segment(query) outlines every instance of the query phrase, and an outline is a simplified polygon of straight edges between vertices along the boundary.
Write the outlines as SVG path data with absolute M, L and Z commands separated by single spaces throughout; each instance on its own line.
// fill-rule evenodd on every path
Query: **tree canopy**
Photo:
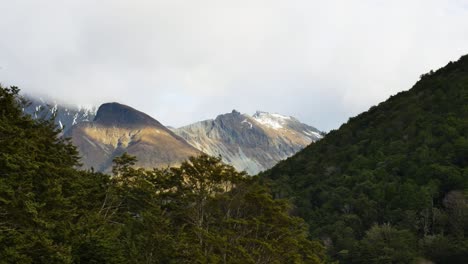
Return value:
M 290 214 L 291 206 L 286 200 L 273 200 L 268 188 L 259 184 L 258 180 L 237 171 L 232 167 L 222 163 L 220 158 L 205 155 L 191 158 L 178 167 L 148 170 L 134 168 L 136 158 L 126 154 L 114 159 L 113 175 L 78 170 L 79 160 L 78 153 L 68 140 L 59 137 L 60 131 L 54 124 L 53 120 L 34 120 L 22 112 L 23 103 L 16 87 L 6 88 L 0 86 L 0 263 L 325 263 L 325 249 L 319 242 L 308 239 L 308 228 L 303 220 Z
M 270 183 L 276 198 L 288 198 L 295 204 L 297 214 L 305 219 L 310 226 L 312 237 L 322 239 L 333 257 L 346 263 L 407 263 L 421 256 L 439 263 L 465 263 L 468 258 L 468 210 L 467 204 L 468 184 L 468 56 L 464 56 L 459 61 L 450 63 L 442 69 L 423 75 L 413 88 L 391 97 L 386 101 L 353 118 L 336 130 L 330 132 L 326 137 L 261 175 L 263 180 Z

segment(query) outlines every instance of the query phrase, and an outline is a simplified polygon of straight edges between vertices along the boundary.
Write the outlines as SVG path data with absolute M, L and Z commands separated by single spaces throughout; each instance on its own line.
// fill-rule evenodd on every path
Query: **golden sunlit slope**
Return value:
M 100 171 L 110 171 L 113 158 L 126 152 L 137 157 L 138 161 L 136 166 L 145 168 L 160 167 L 166 167 L 170 165 L 176 165 L 185 160 L 190 156 L 195 156 L 202 153 L 190 145 L 183 139 L 176 135 L 160 123 L 149 116 L 130 107 L 116 103 L 109 103 L 102 105 L 99 109 L 93 122 L 85 122 L 75 125 L 70 131 L 67 136 L 71 137 L 73 143 L 77 146 L 82 157 L 82 163 L 85 168 L 93 168 Z

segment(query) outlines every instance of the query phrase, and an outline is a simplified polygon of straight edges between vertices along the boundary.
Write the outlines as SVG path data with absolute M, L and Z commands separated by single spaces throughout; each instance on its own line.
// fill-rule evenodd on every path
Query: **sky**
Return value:
M 409 89 L 423 73 L 440 68 L 468 52 L 468 0 L 321 0 L 238 0 L 234 1 L 214 0 L 169 0 L 165 1 L 121 0 L 0 0 L 0 84 L 18 86 L 24 93 L 47 97 L 70 104 L 93 105 L 113 101 L 127 104 L 149 114 L 164 124 L 177 127 L 201 120 L 208 119 L 235 109 L 243 113 L 253 114 L 257 110 L 272 112 L 293 116 L 324 131 L 335 129 L 352 117 L 398 92 Z

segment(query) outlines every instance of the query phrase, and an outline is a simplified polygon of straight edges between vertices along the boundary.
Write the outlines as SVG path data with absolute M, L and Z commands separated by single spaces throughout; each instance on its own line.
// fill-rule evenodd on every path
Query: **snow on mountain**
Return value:
M 291 156 L 309 144 L 322 138 L 322 133 L 315 128 L 302 123 L 295 118 L 281 115 L 258 111 L 252 116 L 245 114 L 241 114 L 237 111 L 233 110 L 231 113 L 220 115 L 213 120 L 207 120 L 199 122 L 173 130 L 177 134 L 183 138 L 194 147 L 210 155 L 222 157 L 224 162 L 232 165 L 239 170 L 243 170 L 252 175 L 256 174 L 273 166 L 279 161 Z
M 94 106 L 90 106 L 70 105 L 60 104 L 55 101 L 48 101 L 41 98 L 37 98 L 29 96 L 24 97 L 31 103 L 23 109 L 24 112 L 30 115 L 34 118 L 51 118 L 55 116 L 55 121 L 58 127 L 60 127 L 65 132 L 69 130 L 72 126 L 82 122 L 92 121 L 94 118 L 98 109 L 98 108 Z
M 271 114 L 266 112 L 258 111 L 251 117 L 255 120 L 261 124 L 270 127 L 274 129 L 281 129 L 286 122 L 291 119 L 291 117 L 285 116 L 278 114 Z
M 55 122 L 66 136 L 70 136 L 79 149 L 85 164 L 103 170 L 108 168 L 111 153 L 120 151 L 126 146 L 125 142 L 133 142 L 134 146 L 128 146 L 130 152 L 134 153 L 144 167 L 158 166 L 163 160 L 166 165 L 173 159 L 175 163 L 180 162 L 180 157 L 197 152 L 189 149 L 192 147 L 196 150 L 215 156 L 221 156 L 224 162 L 234 166 L 237 170 L 244 171 L 252 175 L 270 168 L 280 161 L 293 155 L 306 146 L 322 138 L 324 134 L 315 128 L 300 122 L 296 118 L 275 113 L 258 111 L 251 116 L 234 110 L 230 113 L 220 115 L 213 119 L 198 122 L 177 129 L 169 127 L 162 129 L 154 130 L 154 122 L 142 129 L 133 130 L 124 126 L 135 122 L 140 125 L 151 119 L 146 117 L 142 119 L 143 114 L 131 114 L 139 111 L 115 104 L 104 104 L 112 107 L 106 110 L 107 118 L 102 118 L 102 105 L 100 115 L 97 107 L 73 106 L 61 104 L 39 98 L 25 97 L 32 103 L 22 110 L 35 118 L 50 118 L 55 116 Z M 150 144 L 138 144 L 140 136 L 145 139 L 158 138 L 163 130 L 173 131 L 163 133 L 166 135 L 165 140 L 154 141 L 150 140 Z M 108 127 L 95 120 L 113 120 L 113 125 Z M 184 143 L 188 143 L 190 148 L 184 147 Z M 122 114 L 124 110 L 128 110 L 128 114 Z M 172 132 L 177 135 L 171 136 Z

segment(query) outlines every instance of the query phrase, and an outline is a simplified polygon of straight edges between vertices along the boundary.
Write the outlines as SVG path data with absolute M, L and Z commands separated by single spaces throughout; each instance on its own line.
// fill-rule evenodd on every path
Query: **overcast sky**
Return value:
M 116 101 L 130 105 L 151 115 L 166 125 L 179 126 L 218 115 L 236 109 L 243 113 L 253 114 L 257 110 L 261 110 L 295 116 L 304 122 L 326 131 L 338 127 L 349 118 L 386 99 L 391 95 L 410 88 L 424 72 L 439 68 L 468 52 L 468 0 L 341 0 L 305 1 L 293 0 L 237 0 L 233 1 L 211 0 L 164 1 L 122 0 L 0 0 L 0 82 L 5 85 L 16 85 L 28 94 L 41 94 L 74 104 L 90 105 L 110 101 Z

